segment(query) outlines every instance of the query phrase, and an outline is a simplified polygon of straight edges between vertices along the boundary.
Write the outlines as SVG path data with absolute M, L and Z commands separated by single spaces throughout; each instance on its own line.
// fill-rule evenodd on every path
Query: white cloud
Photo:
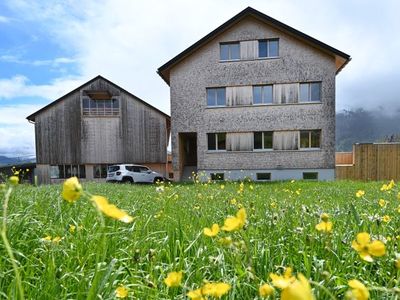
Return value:
M 41 106 L 37 105 L 31 105 L 21 104 L 23 105 L 5 106 L 1 106 L 0 113 L 0 155 L 9 155 L 13 156 L 28 155 L 34 154 L 34 125 L 29 123 L 25 118 L 32 113 L 38 110 Z
M 31 61 L 23 59 L 16 55 L 3 55 L 1 56 L 0 57 L 0 61 L 19 64 L 37 66 L 45 66 L 58 67 L 61 65 L 67 64 L 76 63 L 76 59 L 65 57 L 59 57 L 54 59 L 42 60 L 35 60 Z
M 78 86 L 84 83 L 84 79 L 80 78 L 67 77 L 63 78 L 57 78 L 48 84 L 44 84 L 40 85 L 31 83 L 28 78 L 22 75 L 17 75 L 11 78 L 6 78 L 0 79 L 0 99 L 11 99 L 21 97 L 38 97 L 47 99 L 54 100 L 58 98 L 67 93 Z
M 10 19 L 4 16 L 0 15 L 0 23 L 6 23 L 10 22 Z

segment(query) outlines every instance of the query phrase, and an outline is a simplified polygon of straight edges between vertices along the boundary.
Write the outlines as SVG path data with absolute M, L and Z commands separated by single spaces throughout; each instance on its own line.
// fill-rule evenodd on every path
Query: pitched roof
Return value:
M 169 72 L 172 67 L 217 36 L 219 34 L 231 27 L 247 16 L 252 16 L 261 21 L 279 29 L 321 50 L 329 53 L 335 56 L 337 73 L 351 60 L 351 56 L 320 41 L 281 22 L 251 7 L 248 7 L 227 21 L 205 36 L 160 67 L 158 68 L 157 72 L 164 80 L 169 85 Z
M 26 119 L 32 122 L 35 122 L 35 116 L 41 113 L 56 104 L 62 101 L 67 97 L 83 88 L 85 86 L 90 84 L 99 79 L 103 80 L 108 83 L 114 86 L 137 100 L 152 109 L 158 112 L 163 115 L 170 120 L 170 116 L 151 105 L 138 97 L 134 95 L 126 90 L 100 75 L 99 75 L 85 83 L 68 93 L 54 101 L 50 103 L 34 113 L 28 116 Z

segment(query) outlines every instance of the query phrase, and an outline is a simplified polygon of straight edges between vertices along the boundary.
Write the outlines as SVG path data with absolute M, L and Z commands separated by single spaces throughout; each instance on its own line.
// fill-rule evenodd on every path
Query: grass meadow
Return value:
M 14 254 L 26 299 L 116 299 L 116 288 L 122 286 L 128 290 L 127 299 L 187 299 L 187 293 L 208 282 L 227 282 L 232 288 L 221 299 L 261 299 L 258 288 L 265 283 L 271 284 L 270 273 L 282 274 L 286 267 L 291 267 L 294 274 L 302 273 L 310 282 L 315 299 L 343 299 L 349 289 L 348 280 L 357 279 L 368 288 L 370 299 L 398 299 L 400 271 L 395 267 L 400 240 L 400 215 L 397 185 L 387 191 L 381 191 L 382 182 L 317 182 L 295 181 L 264 183 L 217 182 L 185 184 L 145 185 L 82 183 L 83 189 L 91 194 L 106 196 L 108 200 L 134 217 L 134 221 L 127 224 L 107 217 L 101 218 L 89 200 L 83 197 L 71 204 L 61 198 L 62 185 L 40 186 L 20 185 L 14 186 L 9 198 L 7 217 L 7 236 Z M 4 243 L 0 241 L 0 299 L 19 299 L 16 277 Z M 359 232 L 368 232 L 373 240 L 381 240 L 385 245 L 385 255 L 376 258 L 371 262 L 364 261 L 351 245 Z M 203 229 L 216 223 L 222 226 L 229 215 L 235 215 L 242 206 L 247 211 L 247 221 L 242 229 L 229 232 L 221 230 L 215 238 L 204 235 Z M 184 271 L 180 287 L 167 287 L 164 280 L 171 271 Z M 327 213 L 333 225 L 331 233 L 315 230 L 322 213 Z M 276 288 L 270 299 L 281 299 L 280 289 Z M 3 202 L 8 188 L 3 186 L 0 196 Z M 358 190 L 366 191 L 364 195 L 355 196 Z M 353 299 L 367 299 L 360 297 L 353 293 Z

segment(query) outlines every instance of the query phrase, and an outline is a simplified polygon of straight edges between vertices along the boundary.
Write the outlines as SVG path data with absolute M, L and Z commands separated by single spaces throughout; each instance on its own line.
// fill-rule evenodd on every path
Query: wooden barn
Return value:
M 35 133 L 37 166 L 36 171 L 39 183 L 47 183 L 58 182 L 73 175 L 85 180 L 104 180 L 108 165 L 123 163 L 143 164 L 165 175 L 167 171 L 167 148 L 170 132 L 170 117 L 144 101 L 122 88 L 101 76 L 97 76 L 93 79 L 27 117 L 29 121 L 35 124 Z

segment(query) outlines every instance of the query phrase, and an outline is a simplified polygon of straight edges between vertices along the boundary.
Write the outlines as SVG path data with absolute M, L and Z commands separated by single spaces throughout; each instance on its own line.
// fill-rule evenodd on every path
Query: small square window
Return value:
M 265 85 L 261 86 L 254 86 L 253 89 L 253 104 L 271 104 L 273 101 L 273 90 L 272 85 Z
M 318 172 L 303 172 L 303 180 L 318 180 Z
M 271 39 L 267 40 L 260 40 L 259 43 L 259 58 L 278 57 L 279 55 L 279 40 L 277 39 Z
M 207 88 L 207 106 L 211 107 L 212 106 L 225 106 L 226 104 L 226 95 L 225 88 Z
M 218 181 L 224 180 L 224 173 L 213 173 L 209 174 L 211 175 L 211 180 Z
M 240 44 L 239 42 L 236 42 L 232 43 L 226 43 L 220 44 L 220 59 L 221 61 L 230 60 L 239 60 L 240 58 Z
M 271 179 L 271 173 L 257 173 L 256 176 L 257 180 L 262 181 L 270 181 Z
M 299 102 L 321 102 L 321 82 L 314 82 L 312 83 L 301 83 L 300 86 L 300 91 Z

